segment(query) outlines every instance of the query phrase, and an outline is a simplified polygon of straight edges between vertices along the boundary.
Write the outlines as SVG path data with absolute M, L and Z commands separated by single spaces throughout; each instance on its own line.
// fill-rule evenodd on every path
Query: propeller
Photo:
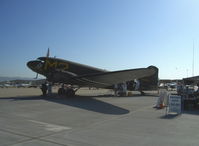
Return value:
M 37 73 L 35 78 L 33 79 L 38 79 L 38 73 Z
M 49 57 L 50 55 L 50 49 L 48 48 L 46 57 Z
M 46 56 L 48 59 L 50 55 L 50 49 L 48 48 Z M 36 73 L 36 75 L 34 79 L 38 79 L 38 75 L 40 74 Z

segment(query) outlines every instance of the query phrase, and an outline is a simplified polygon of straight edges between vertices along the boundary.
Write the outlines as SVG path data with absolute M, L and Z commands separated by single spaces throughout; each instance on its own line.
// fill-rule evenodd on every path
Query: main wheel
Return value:
M 64 95 L 65 93 L 65 89 L 63 88 L 59 88 L 58 91 L 58 95 Z
M 75 91 L 72 89 L 68 89 L 66 92 L 66 96 L 69 97 L 74 97 L 75 95 Z

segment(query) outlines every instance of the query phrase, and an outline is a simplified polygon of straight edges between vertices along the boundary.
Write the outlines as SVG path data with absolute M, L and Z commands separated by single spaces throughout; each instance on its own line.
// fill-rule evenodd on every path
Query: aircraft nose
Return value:
M 27 65 L 30 69 L 35 70 L 40 62 L 41 61 L 29 61 L 27 64 Z
M 32 69 L 34 66 L 35 68 L 35 61 L 29 61 L 27 64 L 28 67 Z

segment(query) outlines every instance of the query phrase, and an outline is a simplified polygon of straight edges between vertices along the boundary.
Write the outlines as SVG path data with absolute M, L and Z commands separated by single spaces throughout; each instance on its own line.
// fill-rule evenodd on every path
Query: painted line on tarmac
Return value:
M 73 128 L 69 127 L 63 126 L 47 123 L 39 121 L 31 120 L 27 120 L 33 123 L 40 124 L 38 125 L 44 126 L 45 130 L 55 132 L 59 132 L 65 130 L 69 130 Z

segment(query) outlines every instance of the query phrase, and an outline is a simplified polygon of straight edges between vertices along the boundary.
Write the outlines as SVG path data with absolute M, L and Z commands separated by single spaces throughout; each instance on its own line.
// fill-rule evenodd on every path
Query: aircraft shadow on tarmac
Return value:
M 10 97 L 0 98 L 0 100 L 10 100 L 14 101 L 35 100 L 45 100 L 56 103 L 66 105 L 75 107 L 83 109 L 90 111 L 106 114 L 115 115 L 121 115 L 129 113 L 129 110 L 116 106 L 94 98 L 95 97 L 83 96 L 78 96 L 69 98 L 65 98 L 57 97 L 56 98 L 52 97 L 32 96 L 21 96 L 19 97 Z

